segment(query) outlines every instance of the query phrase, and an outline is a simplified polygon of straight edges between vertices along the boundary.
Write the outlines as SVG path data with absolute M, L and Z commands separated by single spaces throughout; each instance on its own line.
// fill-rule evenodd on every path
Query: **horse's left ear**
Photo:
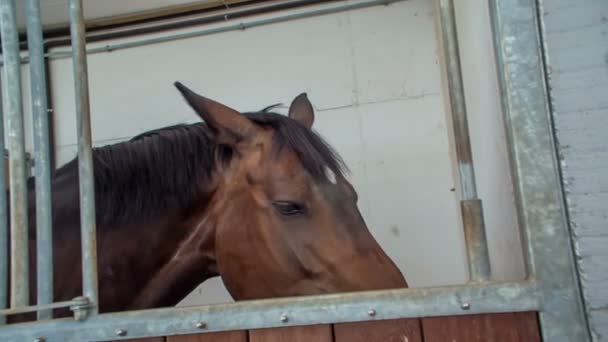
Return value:
M 293 119 L 299 122 L 308 128 L 312 127 L 314 120 L 314 111 L 313 107 L 308 98 L 306 93 L 300 93 L 292 102 L 290 106 L 288 116 Z
M 213 132 L 218 143 L 232 145 L 234 145 L 251 137 L 255 134 L 257 128 L 250 120 L 237 111 L 227 106 L 197 94 L 181 83 L 176 81 L 174 85 L 181 93 L 188 103 L 210 128 Z

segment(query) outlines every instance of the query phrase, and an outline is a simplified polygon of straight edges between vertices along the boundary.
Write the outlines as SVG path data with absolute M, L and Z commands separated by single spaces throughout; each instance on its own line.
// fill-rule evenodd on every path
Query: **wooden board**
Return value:
M 445 341 L 456 342 L 484 342 L 488 341 L 497 342 L 541 342 L 540 335 L 536 313 L 532 312 L 518 313 L 490 314 L 444 317 L 435 317 L 422 319 L 422 325 L 424 340 L 426 342 L 441 342 Z
M 249 342 L 329 342 L 333 342 L 332 329 L 331 325 L 313 325 L 309 326 L 300 326 L 280 328 L 250 330 L 249 335 Z
M 122 340 L 122 341 L 127 342 L 166 342 L 166 337 L 151 337 L 147 338 L 143 338 L 133 339 Z
M 398 319 L 396 320 L 386 320 L 346 323 L 334 324 L 334 333 L 336 342 L 421 342 L 422 340 L 420 319 Z
M 247 331 L 230 331 L 228 332 L 205 333 L 199 334 L 182 335 L 174 336 L 167 336 L 167 342 L 247 342 Z

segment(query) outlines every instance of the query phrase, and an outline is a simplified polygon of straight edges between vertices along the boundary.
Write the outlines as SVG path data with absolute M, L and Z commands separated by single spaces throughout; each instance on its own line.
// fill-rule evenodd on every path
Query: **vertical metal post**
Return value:
M 18 34 L 17 29 L 15 4 L 14 0 L 0 0 L 0 28 L 4 58 L 4 66 L 3 103 L 8 123 L 7 132 L 8 136 L 10 191 L 11 260 L 11 307 L 27 306 L 29 302 L 29 279 L 28 226 L 25 151 L 24 128 L 22 108 L 20 62 Z
M 558 167 L 546 87 L 541 37 L 539 25 L 537 2 L 533 0 L 491 0 L 490 13 L 497 64 L 502 107 L 506 127 L 519 223 L 523 237 L 527 244 L 527 261 L 529 276 L 536 280 L 542 305 L 539 315 L 543 341 L 573 341 L 582 342 L 591 340 L 582 305 L 582 300 L 566 218 Z
M 450 103 L 451 107 L 453 128 L 461 191 L 462 192 L 461 209 L 469 269 L 469 276 L 471 281 L 484 281 L 489 279 L 491 272 L 483 213 L 482 203 L 477 197 L 476 185 L 467 116 L 456 26 L 453 0 L 439 0 L 438 7 L 440 23 L 442 47 L 444 53 Z
M 0 151 L 1 155 L 0 162 L 0 310 L 7 308 L 8 304 L 8 224 L 7 210 L 8 208 L 6 186 L 6 171 L 5 150 L 4 119 L 2 102 L 0 99 Z M 0 325 L 5 324 L 5 316 L 0 315 Z
M 35 155 L 36 202 L 37 252 L 37 305 L 52 304 L 53 296 L 53 278 L 52 229 L 51 200 L 49 128 L 47 111 L 46 78 L 40 5 L 40 0 L 26 0 L 27 37 L 28 42 L 33 123 Z M 50 319 L 52 315 L 52 310 L 38 311 L 38 319 Z
M 78 148 L 79 181 L 80 189 L 81 227 L 83 282 L 83 295 L 93 304 L 89 312 L 94 314 L 98 312 L 97 254 L 96 249 L 96 231 L 92 151 L 91 142 L 90 108 L 89 99 L 85 29 L 82 0 L 70 0 L 69 5 L 70 28 L 73 51 L 73 62 L 75 86 L 75 96 L 77 116 Z

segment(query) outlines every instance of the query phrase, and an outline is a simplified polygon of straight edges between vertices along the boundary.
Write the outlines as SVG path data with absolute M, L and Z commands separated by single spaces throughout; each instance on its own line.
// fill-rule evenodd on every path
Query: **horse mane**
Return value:
M 97 224 L 101 226 L 114 226 L 125 225 L 145 219 L 150 219 L 164 212 L 182 209 L 189 209 L 200 200 L 201 188 L 209 180 L 218 162 L 228 162 L 232 156 L 230 147 L 214 144 L 211 131 L 205 123 L 200 122 L 192 124 L 178 124 L 144 132 L 126 141 L 93 149 L 94 178 Z M 339 156 L 318 134 L 286 116 L 268 111 L 274 105 L 257 112 L 242 113 L 256 124 L 273 129 L 275 133 L 273 142 L 278 151 L 286 147 L 295 152 L 304 168 L 316 179 L 327 178 L 326 168 L 341 176 L 347 167 Z M 78 176 L 77 157 L 56 171 L 55 178 L 61 175 L 69 177 L 77 182 Z

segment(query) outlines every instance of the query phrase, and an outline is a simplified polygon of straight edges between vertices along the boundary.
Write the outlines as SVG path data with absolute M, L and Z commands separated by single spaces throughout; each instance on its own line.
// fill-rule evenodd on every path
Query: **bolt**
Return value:
M 463 302 L 461 305 L 461 309 L 463 310 L 467 310 L 470 309 L 470 303 L 466 302 Z
M 285 314 L 283 314 L 282 316 L 281 314 L 280 321 L 284 323 L 287 322 L 288 322 L 289 319 L 287 315 Z
M 208 325 L 204 322 L 200 322 L 196 323 L 196 328 L 201 329 L 205 329 L 207 326 Z
M 373 316 L 372 317 L 376 315 L 376 310 L 372 309 L 369 309 L 371 310 L 367 310 L 369 311 L 367 312 L 369 316 Z
M 123 329 L 117 329 L 115 332 L 116 335 L 119 336 L 125 336 L 127 335 L 127 331 Z

